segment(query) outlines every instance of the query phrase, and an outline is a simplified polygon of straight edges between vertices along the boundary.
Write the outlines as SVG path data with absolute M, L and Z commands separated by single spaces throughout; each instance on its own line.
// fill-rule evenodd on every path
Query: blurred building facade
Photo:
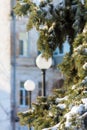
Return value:
M 15 88 L 16 90 L 15 96 L 16 104 L 16 112 L 27 110 L 28 110 L 29 106 L 27 101 L 29 97 L 28 98 L 28 94 L 24 88 L 24 82 L 29 79 L 34 81 L 35 85 L 35 89 L 32 93 L 32 102 L 35 102 L 37 97 L 37 96 L 41 96 L 42 90 L 42 75 L 41 71 L 36 65 L 36 59 L 39 53 L 38 54 L 37 42 L 38 36 L 38 32 L 37 32 L 34 27 L 31 31 L 27 32 L 26 29 L 26 24 L 28 19 L 25 17 L 21 18 L 17 18 L 16 21 L 16 33 L 15 38 L 16 48 L 15 46 L 16 52 L 16 58 L 15 62 L 16 66 L 15 70 L 16 74 Z M 46 71 L 46 93 L 47 95 L 51 95 L 52 93 L 52 89 L 56 87 L 60 87 L 60 80 L 63 79 L 63 76 L 60 71 L 56 66 L 57 66 L 57 64 L 61 63 L 64 55 L 68 50 L 67 51 L 68 44 L 69 43 L 65 42 L 62 50 L 59 50 L 59 48 L 56 48 L 53 55 L 53 63 L 51 68 Z M 18 128 L 22 130 L 23 129 L 27 130 L 27 128 L 22 126 L 18 125 Z M 53 85 L 56 84 L 56 86 Z
M 0 21 L 0 53 L 1 51 L 0 58 L 0 91 L 5 91 L 4 93 L 0 94 L 0 112 L 2 113 L 2 117 L 6 117 L 3 120 L 2 124 L 0 124 L 0 129 L 7 130 L 27 130 L 27 126 L 20 126 L 18 122 L 17 121 L 17 112 L 21 111 L 28 110 L 29 106 L 28 101 L 29 98 L 27 93 L 24 88 L 24 82 L 29 79 L 33 80 L 35 83 L 35 89 L 32 94 L 32 101 L 35 102 L 37 96 L 41 96 L 42 90 L 42 77 L 41 70 L 38 69 L 36 65 L 36 59 L 39 53 L 38 54 L 37 42 L 38 36 L 38 32 L 37 32 L 34 27 L 31 31 L 27 32 L 26 30 L 26 26 L 28 19 L 27 17 L 19 18 L 15 17 L 15 15 L 11 11 L 15 4 L 16 4 L 16 0 L 8 0 L 7 2 L 4 0 L 0 0 L 0 7 L 2 7 L 0 13 L 1 20 Z M 47 70 L 46 75 L 46 91 L 47 95 L 52 94 L 52 88 L 59 87 L 60 87 L 60 80 L 64 77 L 56 67 L 56 65 L 60 63 L 62 60 L 65 53 L 69 51 L 69 46 L 66 40 L 63 46 L 63 49 L 61 50 L 60 51 L 58 47 L 54 52 L 53 57 L 53 63 L 51 68 Z M 6 14 L 4 16 L 3 12 L 4 13 Z

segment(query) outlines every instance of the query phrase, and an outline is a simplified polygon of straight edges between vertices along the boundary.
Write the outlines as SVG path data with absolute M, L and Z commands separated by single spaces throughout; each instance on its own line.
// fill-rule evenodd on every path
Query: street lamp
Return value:
M 35 88 L 35 83 L 31 80 L 27 80 L 26 82 L 25 80 L 24 86 L 25 90 L 29 92 L 29 107 L 31 110 L 32 106 L 31 100 L 32 92 Z M 31 126 L 29 126 L 29 130 L 31 130 Z
M 46 96 L 46 90 L 45 86 L 46 88 L 45 81 L 45 77 L 46 73 L 45 73 L 47 69 L 49 69 L 51 67 L 52 63 L 52 58 L 45 59 L 47 58 L 43 57 L 43 54 L 41 54 L 37 57 L 36 62 L 36 64 L 39 69 L 41 69 L 43 78 L 42 83 L 42 96 Z
M 32 92 L 35 88 L 35 83 L 31 80 L 27 80 L 26 82 L 25 80 L 24 86 L 25 90 L 29 92 L 29 108 L 31 109 L 32 108 L 31 101 L 31 96 Z

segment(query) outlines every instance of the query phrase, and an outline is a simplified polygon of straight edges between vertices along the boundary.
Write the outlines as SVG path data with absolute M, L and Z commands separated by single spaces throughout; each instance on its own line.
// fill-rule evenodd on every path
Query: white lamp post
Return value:
M 45 86 L 46 88 L 45 81 L 45 77 L 46 73 L 45 73 L 47 69 L 49 69 L 51 67 L 52 63 L 52 58 L 45 59 L 47 58 L 43 57 L 43 54 L 41 54 L 37 57 L 36 62 L 36 64 L 38 68 L 42 70 L 43 79 L 42 84 L 42 96 L 46 96 L 46 90 Z
M 26 90 L 27 91 L 29 91 L 29 100 L 30 110 L 32 106 L 31 105 L 31 96 L 32 92 L 35 88 L 35 83 L 31 80 L 27 80 L 26 82 L 25 80 L 24 87 Z

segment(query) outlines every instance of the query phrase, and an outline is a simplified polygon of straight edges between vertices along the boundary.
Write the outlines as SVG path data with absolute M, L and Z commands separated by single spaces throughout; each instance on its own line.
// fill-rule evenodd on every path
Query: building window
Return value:
M 25 90 L 24 86 L 24 82 L 20 82 L 20 104 L 21 106 L 25 106 L 28 105 L 29 97 L 28 91 Z
M 25 33 L 20 33 L 19 36 L 19 55 L 22 56 L 28 56 L 29 54 L 29 42 L 28 33 L 24 32 Z
M 19 49 L 20 47 L 19 51 L 20 55 L 23 55 L 23 40 L 19 40 Z

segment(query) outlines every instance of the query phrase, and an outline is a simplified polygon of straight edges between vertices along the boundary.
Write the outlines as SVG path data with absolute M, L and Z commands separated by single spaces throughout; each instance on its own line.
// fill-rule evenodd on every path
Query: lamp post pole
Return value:
M 42 82 L 42 96 L 46 96 L 46 79 L 45 81 L 46 74 L 46 70 L 50 68 L 52 64 L 52 58 L 45 59 L 47 58 L 43 57 L 43 54 L 41 54 L 37 57 L 36 62 L 36 64 L 38 68 L 42 71 L 42 77 L 43 75 Z
M 29 109 L 32 109 L 32 103 L 31 99 L 32 91 L 29 91 Z M 29 130 L 33 130 L 32 129 L 30 125 L 30 121 L 29 123 Z
M 46 70 L 44 69 L 40 70 L 42 71 L 42 77 L 43 75 L 42 82 L 42 96 L 46 96 L 46 81 L 45 83 L 46 79 L 45 81 Z
M 31 98 L 32 93 L 33 92 L 29 91 L 29 106 L 30 110 L 32 107 L 32 103 Z
M 29 92 L 29 109 L 32 109 L 32 104 L 31 100 L 32 92 L 35 88 L 35 85 L 33 81 L 31 80 L 27 80 L 24 84 L 24 88 L 27 89 L 25 90 Z M 29 130 L 31 130 L 32 129 L 30 125 L 29 126 Z
M 31 93 L 32 94 L 32 91 L 29 91 L 29 109 L 32 109 Z M 29 125 L 29 130 L 32 130 L 31 126 Z M 30 123 L 29 123 L 30 124 Z

